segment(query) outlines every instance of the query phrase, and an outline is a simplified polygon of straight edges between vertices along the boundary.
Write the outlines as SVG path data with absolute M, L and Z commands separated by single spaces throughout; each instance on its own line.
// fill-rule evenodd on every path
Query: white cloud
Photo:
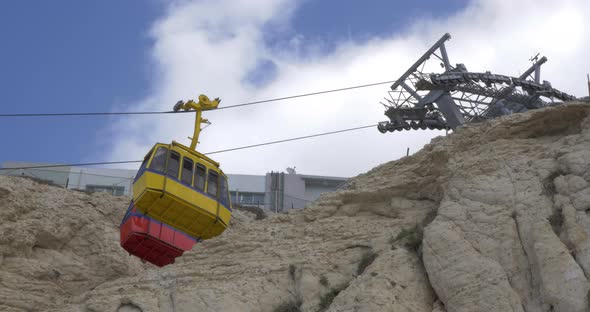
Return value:
M 475 1 L 453 16 L 437 20 L 418 20 L 405 33 L 397 33 L 393 28 L 389 37 L 376 38 L 364 43 L 343 42 L 331 54 L 311 53 L 303 57 L 293 51 L 299 48 L 314 52 L 300 36 L 295 36 L 288 47 L 281 49 L 266 47 L 263 40 L 265 25 L 288 25 L 295 7 L 294 1 L 278 0 L 250 1 L 175 2 L 164 17 L 155 24 L 151 32 L 155 42 L 152 53 L 158 77 L 154 77 L 154 88 L 129 110 L 169 110 L 176 101 L 196 98 L 200 93 L 222 98 L 225 105 L 354 85 L 395 79 L 446 31 L 454 37 L 446 44 L 452 63 L 462 62 L 472 71 L 490 71 L 515 76 L 529 67 L 528 58 L 540 51 L 550 59 L 542 68 L 542 78 L 551 81 L 554 87 L 578 96 L 586 95 L 585 73 L 589 70 L 590 60 L 586 57 L 590 42 L 590 20 L 583 17 L 590 12 L 590 2 L 585 0 L 573 1 Z M 204 116 L 214 123 L 204 131 L 199 149 L 204 152 L 375 123 L 386 119 L 379 101 L 387 95 L 388 85 L 234 109 L 209 112 Z M 381 134 L 375 128 L 361 131 L 214 155 L 227 173 L 261 174 L 295 165 L 300 173 L 349 176 L 363 172 L 379 164 L 405 155 L 407 146 L 414 152 L 440 132 L 415 131 Z M 174 140 L 187 143 L 192 131 L 193 115 L 185 114 L 178 116 L 151 116 L 126 118 L 113 126 L 115 137 L 107 157 L 113 160 L 141 158 L 155 141 L 168 142 Z M 244 78 L 256 65 L 260 59 L 271 59 L 277 66 L 276 79 L 259 89 L 245 82 Z

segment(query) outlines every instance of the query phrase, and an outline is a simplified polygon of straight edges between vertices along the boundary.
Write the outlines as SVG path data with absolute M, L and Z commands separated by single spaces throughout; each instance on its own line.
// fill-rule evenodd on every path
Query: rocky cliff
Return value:
M 438 137 L 414 155 L 382 165 L 349 181 L 345 189 L 324 196 L 305 210 L 260 220 L 251 213 L 236 211 L 230 229 L 220 237 L 198 244 L 175 264 L 162 269 L 145 264 L 125 253 L 118 245 L 118 225 L 129 199 L 69 191 L 20 178 L 0 176 L 0 311 L 350 311 L 485 311 L 590 311 L 588 300 L 590 269 L 590 104 L 571 103 L 566 105 L 502 118 L 461 128 L 446 137 Z

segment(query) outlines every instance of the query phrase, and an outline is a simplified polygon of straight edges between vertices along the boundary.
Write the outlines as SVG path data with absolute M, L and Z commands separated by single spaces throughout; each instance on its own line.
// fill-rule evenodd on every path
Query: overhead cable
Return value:
M 345 132 L 354 131 L 378 126 L 377 124 L 369 125 L 321 133 L 279 140 L 256 144 L 237 147 L 220 150 L 206 153 L 203 155 L 217 154 L 232 151 L 252 148 L 299 140 L 307 139 L 322 136 Z M 49 165 L 40 165 L 20 167 L 4 168 L 0 168 L 0 171 L 10 170 L 27 169 L 51 168 L 58 167 L 83 166 L 106 165 L 119 164 L 136 163 L 140 163 L 144 160 L 125 160 L 124 161 L 94 162 L 69 164 Z
M 0 114 L 0 117 L 58 117 L 81 116 L 98 116 L 121 115 L 150 115 L 167 114 L 188 113 L 192 113 L 195 111 L 136 111 L 134 112 L 73 112 L 51 113 L 6 113 Z M 215 110 L 229 109 L 265 103 L 274 102 L 297 98 L 312 96 L 323 94 L 343 91 L 393 83 L 394 81 L 383 81 L 385 82 L 380 82 L 334 89 L 308 93 L 282 97 L 256 101 L 242 103 L 220 107 Z

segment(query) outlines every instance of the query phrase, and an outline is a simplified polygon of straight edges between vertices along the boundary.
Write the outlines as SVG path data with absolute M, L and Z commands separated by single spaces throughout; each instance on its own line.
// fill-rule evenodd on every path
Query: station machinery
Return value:
M 575 101 L 575 97 L 555 89 L 548 81 L 541 81 L 541 65 L 547 61 L 547 57 L 537 55 L 531 59 L 533 65 L 518 77 L 514 77 L 486 72 L 469 72 L 464 64 L 451 65 L 444 43 L 452 37 L 447 32 L 393 84 L 383 104 L 386 108 L 385 114 L 390 120 L 378 123 L 378 130 L 382 133 L 405 130 L 430 129 L 453 129 L 466 123 L 477 122 L 496 117 L 557 104 L 562 101 Z M 424 73 L 426 62 L 431 59 L 438 61 L 441 69 L 438 73 Z

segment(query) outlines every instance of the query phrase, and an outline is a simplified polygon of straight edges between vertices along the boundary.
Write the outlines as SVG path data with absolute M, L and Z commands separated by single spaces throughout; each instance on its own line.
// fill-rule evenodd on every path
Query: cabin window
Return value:
M 183 159 L 183 163 L 181 175 L 181 181 L 187 185 L 191 185 L 192 184 L 193 170 L 193 162 L 190 158 L 184 157 Z
M 206 176 L 206 167 L 200 164 L 196 164 L 195 174 L 194 183 L 195 188 L 199 190 L 204 191 Z
M 222 176 L 221 175 L 220 196 L 220 203 L 225 206 L 225 207 L 230 208 L 230 202 L 228 188 L 227 181 L 226 177 Z
M 158 147 L 150 165 L 150 169 L 160 172 L 164 172 L 165 167 L 166 163 L 166 158 L 168 149 L 165 147 Z
M 178 152 L 174 151 L 170 151 L 167 167 L 167 175 L 170 177 L 174 178 L 178 178 L 178 175 L 180 163 L 180 155 Z
M 213 170 L 209 170 L 208 178 L 207 183 L 207 193 L 212 196 L 217 197 L 218 191 L 218 182 L 219 178 L 218 174 L 214 171 Z
M 135 177 L 136 180 L 141 174 L 142 174 L 144 169 L 145 169 L 150 158 L 153 152 L 153 148 L 152 150 L 150 150 L 148 154 L 145 156 L 144 160 L 141 165 Z

